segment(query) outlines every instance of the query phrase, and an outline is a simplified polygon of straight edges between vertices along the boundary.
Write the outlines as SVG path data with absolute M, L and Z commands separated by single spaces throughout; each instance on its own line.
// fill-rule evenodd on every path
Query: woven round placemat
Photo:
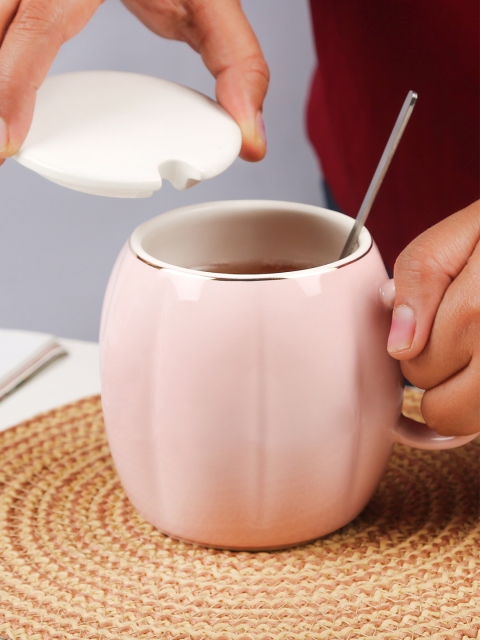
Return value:
M 36 640 L 93 639 L 296 640 L 378 638 L 397 640 L 417 638 L 480 638 L 480 612 L 479 442 L 444 452 L 421 452 L 397 445 L 386 475 L 369 505 L 357 519 L 339 531 L 308 545 L 282 551 L 249 553 L 207 549 L 168 538 L 146 523 L 130 505 L 113 467 L 105 437 L 100 400 L 95 396 L 56 410 L 0 433 L 0 638 Z M 418 413 L 418 395 L 408 391 L 409 415 Z

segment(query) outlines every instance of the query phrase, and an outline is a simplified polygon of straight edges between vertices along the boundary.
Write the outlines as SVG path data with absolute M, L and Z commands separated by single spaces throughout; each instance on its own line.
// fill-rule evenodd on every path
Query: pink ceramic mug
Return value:
M 137 228 L 122 251 L 111 277 L 104 305 L 101 334 L 102 396 L 107 435 L 115 464 L 130 501 L 149 522 L 171 536 L 205 545 L 235 549 L 271 549 L 303 543 L 333 531 L 352 520 L 366 505 L 383 474 L 395 441 L 424 449 L 456 447 L 475 437 L 444 437 L 401 416 L 402 382 L 398 363 L 387 354 L 386 345 L 391 315 L 380 299 L 379 288 L 388 279 L 380 255 L 367 229 L 362 230 L 357 250 L 347 258 L 336 261 L 353 221 L 342 214 L 312 206 L 274 201 L 235 201 L 203 204 L 180 209 L 150 220 Z M 201 265 L 243 264 L 251 262 L 324 265 L 290 272 L 258 275 L 237 275 L 199 271 Z

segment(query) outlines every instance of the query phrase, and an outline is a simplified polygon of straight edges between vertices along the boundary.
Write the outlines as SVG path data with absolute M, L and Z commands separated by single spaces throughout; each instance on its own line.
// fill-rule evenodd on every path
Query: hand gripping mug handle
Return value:
M 479 433 L 471 434 L 467 436 L 445 436 L 441 435 L 426 425 L 411 419 L 401 414 L 394 429 L 394 437 L 396 442 L 415 448 L 427 450 L 435 450 L 455 448 L 463 445 L 478 437 Z M 395 295 L 395 288 L 394 281 L 392 278 L 380 288 L 380 295 L 383 303 L 388 309 L 392 309 L 394 305 Z

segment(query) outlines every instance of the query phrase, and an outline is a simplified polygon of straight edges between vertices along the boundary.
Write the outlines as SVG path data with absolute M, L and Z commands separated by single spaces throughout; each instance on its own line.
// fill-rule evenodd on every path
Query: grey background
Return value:
M 314 50 L 306 0 L 244 0 L 243 6 L 256 32 L 271 70 L 271 84 L 264 111 L 268 140 L 268 152 L 265 160 L 255 165 L 238 160 L 223 175 L 179 193 L 167 182 L 150 199 L 126 200 L 105 198 L 78 193 L 52 184 L 9 159 L 0 170 L 0 327 L 43 331 L 65 337 L 97 340 L 102 300 L 108 278 L 118 252 L 134 228 L 143 221 L 170 209 L 192 203 L 214 200 L 259 198 L 288 200 L 323 205 L 318 164 L 306 136 L 304 123 L 305 103 L 314 63 Z M 52 69 L 52 73 L 86 69 L 116 69 L 151 74 L 188 85 L 214 97 L 214 82 L 198 56 L 184 44 L 163 40 L 151 33 L 116 0 L 106 0 L 83 32 L 63 47 Z

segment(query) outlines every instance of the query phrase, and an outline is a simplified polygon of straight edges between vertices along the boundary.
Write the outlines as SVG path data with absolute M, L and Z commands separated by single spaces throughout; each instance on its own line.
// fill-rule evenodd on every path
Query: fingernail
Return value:
M 263 117 L 261 112 L 259 111 L 256 116 L 256 135 L 258 140 L 261 141 L 264 146 L 266 146 L 266 134 L 264 122 Z
M 413 309 L 407 305 L 400 305 L 394 308 L 392 322 L 387 347 L 388 352 L 393 353 L 405 350 L 410 348 L 412 344 L 415 332 L 416 324 L 415 314 Z
M 0 119 L 0 153 L 6 152 L 8 147 L 8 135 L 7 126 L 5 122 L 1 117 Z

